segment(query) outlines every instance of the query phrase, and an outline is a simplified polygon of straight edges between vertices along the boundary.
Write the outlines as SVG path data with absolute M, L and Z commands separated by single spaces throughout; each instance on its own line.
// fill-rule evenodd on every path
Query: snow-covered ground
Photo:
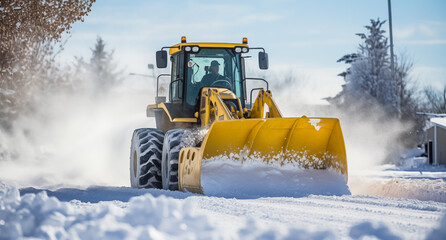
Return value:
M 206 196 L 187 193 L 150 189 L 132 189 L 128 187 L 128 148 L 132 130 L 142 126 L 154 126 L 153 120 L 145 120 L 143 110 L 153 99 L 154 94 L 146 94 L 151 89 L 143 89 L 146 79 L 142 79 L 127 90 L 97 99 L 81 97 L 53 100 L 44 118 L 34 117 L 15 124 L 26 126 L 14 139 L 0 131 L 0 239 L 16 239 L 23 236 L 49 239 L 375 239 L 446 239 L 446 167 L 426 165 L 425 158 L 418 158 L 419 151 L 411 151 L 401 166 L 376 164 L 387 154 L 382 148 L 395 140 L 389 136 L 399 128 L 391 122 L 386 122 L 386 129 L 379 123 L 378 133 L 374 119 L 368 122 L 344 119 L 343 125 L 349 162 L 348 186 L 344 177 L 332 172 L 306 171 L 268 166 L 244 166 L 243 172 L 233 172 L 240 167 L 224 161 L 209 164 L 204 170 Z M 288 112 L 292 116 L 300 116 L 295 112 Z M 223 180 L 226 185 L 218 185 Z
M 289 178 L 291 169 L 263 169 L 263 176 L 276 184 L 277 188 L 269 188 L 260 181 L 254 181 L 248 184 L 252 192 L 233 191 L 227 186 L 207 185 L 212 189 L 207 196 L 178 192 L 150 189 L 132 189 L 128 187 L 108 187 L 100 186 L 85 188 L 65 188 L 53 189 L 19 188 L 0 183 L 0 239 L 15 239 L 23 236 L 50 239 L 250 239 L 359 239 L 367 238 L 386 239 L 446 239 L 446 185 L 444 181 L 446 174 L 446 168 L 428 166 L 422 163 L 405 166 L 384 166 L 350 175 L 348 187 L 343 177 L 331 172 L 294 170 L 300 175 L 286 183 L 283 179 L 275 179 L 281 175 Z M 241 176 L 235 175 L 233 181 L 240 181 Z M 415 158 L 410 159 L 414 162 L 423 160 Z M 208 170 L 212 173 L 216 163 Z M 220 167 L 229 163 L 222 161 Z M 300 188 L 289 188 L 297 184 Z
M 443 235 L 433 234 L 439 239 L 445 236 L 445 220 L 440 223 L 446 209 L 446 204 L 437 202 L 367 196 L 336 196 L 314 195 L 298 198 L 281 197 L 246 199 L 211 197 L 159 190 L 140 190 L 124 188 L 96 187 L 83 190 L 75 189 L 62 189 L 55 191 L 42 192 L 36 189 L 22 189 L 20 195 L 18 190 L 14 188 L 3 189 L 0 193 L 0 238 L 5 239 L 22 236 L 59 239 L 63 238 L 82 239 L 248 239 L 344 239 L 350 237 L 357 240 L 360 236 L 375 236 L 381 239 L 423 239 L 436 229 Z

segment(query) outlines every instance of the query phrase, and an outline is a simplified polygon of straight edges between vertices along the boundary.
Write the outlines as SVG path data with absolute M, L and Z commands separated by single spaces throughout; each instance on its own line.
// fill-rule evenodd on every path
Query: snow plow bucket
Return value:
M 291 164 L 296 167 L 312 169 L 326 169 L 331 168 L 342 174 L 347 178 L 347 162 L 344 141 L 339 121 L 338 119 L 301 117 L 297 118 L 250 119 L 223 121 L 213 123 L 205 137 L 200 148 L 183 148 L 180 153 L 179 160 L 179 190 L 204 194 L 201 182 L 201 174 L 202 164 L 211 159 L 218 161 L 219 157 L 236 161 L 262 161 L 268 164 L 274 164 L 282 166 Z

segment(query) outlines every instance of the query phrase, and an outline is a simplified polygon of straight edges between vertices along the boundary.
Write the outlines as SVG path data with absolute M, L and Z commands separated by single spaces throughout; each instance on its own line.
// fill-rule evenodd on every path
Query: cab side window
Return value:
M 184 67 L 184 54 L 177 54 L 171 57 L 172 65 L 172 79 L 170 91 L 171 101 L 178 101 L 182 99 L 183 99 L 183 89 L 184 81 L 183 77 Z

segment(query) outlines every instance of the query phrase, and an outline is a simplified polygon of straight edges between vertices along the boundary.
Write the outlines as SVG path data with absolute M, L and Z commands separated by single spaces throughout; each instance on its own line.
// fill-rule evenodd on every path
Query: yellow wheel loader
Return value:
M 181 43 L 163 48 L 156 53 L 157 68 L 166 68 L 169 54 L 171 63 L 171 74 L 160 74 L 157 79 L 157 92 L 155 103 L 147 106 L 147 117 L 155 117 L 156 128 L 142 128 L 134 131 L 131 149 L 130 164 L 131 186 L 139 188 L 159 188 L 186 191 L 203 194 L 201 179 L 202 165 L 209 159 L 229 158 L 241 162 L 254 159 L 262 161 L 266 164 L 276 164 L 280 166 L 292 164 L 300 168 L 323 169 L 333 168 L 347 178 L 347 163 L 344 142 L 339 120 L 332 118 L 284 118 L 273 99 L 266 80 L 258 78 L 246 78 L 245 73 L 245 60 L 250 52 L 258 52 L 259 69 L 268 69 L 268 56 L 263 48 L 250 48 L 245 37 L 241 43 L 189 43 L 182 36 Z M 267 89 L 260 89 L 254 102 L 248 98 L 247 80 L 264 81 Z M 158 95 L 160 77 L 170 76 L 168 100 Z

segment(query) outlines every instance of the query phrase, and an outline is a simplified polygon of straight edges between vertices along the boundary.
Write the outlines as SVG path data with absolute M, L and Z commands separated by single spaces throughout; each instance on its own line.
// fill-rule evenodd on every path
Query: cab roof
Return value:
M 249 48 L 247 44 L 233 43 L 219 43 L 201 42 L 196 42 L 194 43 L 180 43 L 172 46 L 169 51 L 169 54 L 172 55 L 178 52 L 182 51 L 183 47 L 186 46 L 195 46 L 209 48 L 227 48 L 244 47 Z

